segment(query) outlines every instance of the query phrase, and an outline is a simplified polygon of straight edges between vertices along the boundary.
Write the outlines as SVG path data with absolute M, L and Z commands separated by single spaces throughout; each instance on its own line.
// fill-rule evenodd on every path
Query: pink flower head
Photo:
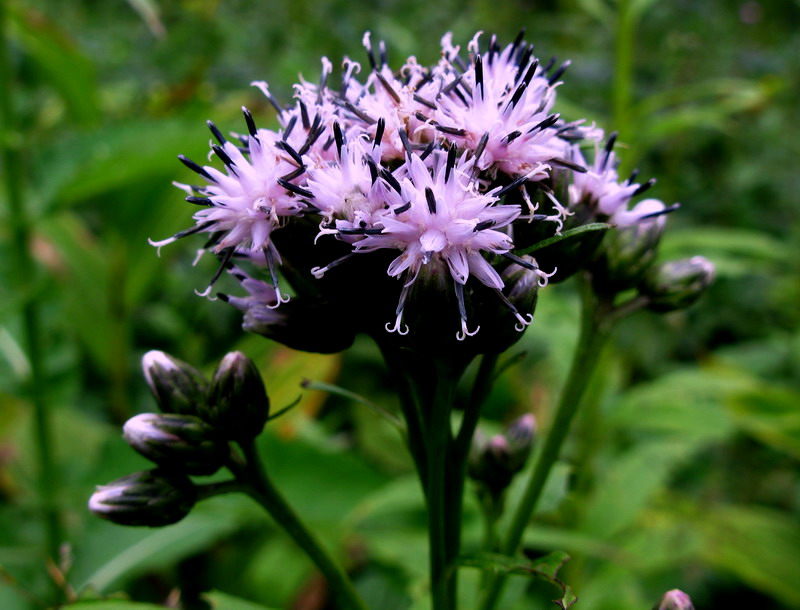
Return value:
M 628 209 L 629 202 L 635 197 L 647 191 L 656 181 L 651 179 L 642 184 L 635 183 L 636 173 L 632 174 L 626 181 L 620 183 L 617 169 L 618 163 L 613 148 L 617 134 L 611 133 L 604 148 L 596 144 L 593 163 L 589 166 L 576 146 L 572 151 L 572 160 L 577 164 L 586 166 L 587 172 L 573 174 L 573 183 L 568 186 L 569 206 L 573 210 L 581 206 L 588 206 L 592 215 L 619 226 L 629 226 L 644 218 L 654 217 L 677 209 L 677 204 L 666 208 L 660 201 L 650 199 L 642 202 L 632 210 Z
M 178 157 L 185 165 L 203 177 L 208 184 L 203 186 L 176 185 L 187 193 L 187 201 L 204 207 L 192 216 L 197 223 L 194 227 L 161 241 L 151 241 L 152 245 L 160 247 L 187 235 L 202 232 L 212 233 L 212 240 L 205 246 L 222 257 L 222 264 L 202 296 L 208 296 L 216 280 L 235 254 L 261 252 L 270 268 L 275 282 L 274 263 L 280 263 L 280 256 L 271 240 L 272 232 L 283 225 L 288 218 L 300 215 L 307 207 L 302 198 L 311 194 L 292 181 L 304 171 L 298 155 L 290 147 L 282 148 L 274 133 L 256 128 L 249 111 L 243 108 L 249 131 L 244 152 L 226 140 L 211 121 L 208 125 L 220 144 L 212 144 L 213 153 L 224 163 L 226 169 L 225 173 L 211 166 L 201 166 L 182 156 Z
M 499 254 L 507 253 L 514 246 L 509 236 L 498 230 L 510 224 L 521 213 L 518 206 L 496 204 L 498 199 L 495 192 L 480 193 L 473 178 L 474 160 L 465 154 L 456 160 L 455 147 L 447 154 L 437 150 L 433 155 L 430 169 L 419 156 L 413 155 L 397 173 L 402 176 L 399 180 L 386 171 L 382 177 L 387 185 L 386 202 L 390 208 L 378 224 L 383 227 L 379 234 L 366 234 L 363 239 L 355 243 L 355 252 L 369 252 L 386 248 L 399 250 L 400 254 L 392 261 L 387 271 L 390 276 L 405 278 L 395 322 L 387 325 L 387 330 L 405 333 L 402 329 L 402 316 L 407 292 L 424 269 L 436 274 L 446 268 L 453 279 L 461 317 L 462 330 L 457 335 L 459 341 L 478 332 L 468 330 L 464 304 L 463 287 L 470 275 L 498 291 L 504 286 L 501 277 L 483 256 L 484 252 Z

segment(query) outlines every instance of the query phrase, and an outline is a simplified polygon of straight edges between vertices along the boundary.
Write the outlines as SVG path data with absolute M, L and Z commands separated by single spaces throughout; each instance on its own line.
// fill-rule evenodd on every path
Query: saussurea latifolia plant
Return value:
M 242 293 L 213 295 L 244 312 L 243 328 L 298 350 L 325 353 L 345 351 L 359 333 L 375 341 L 396 384 L 405 437 L 427 505 L 430 560 L 429 587 L 434 610 L 457 608 L 459 566 L 484 568 L 482 609 L 498 605 L 509 563 L 518 557 L 520 542 L 574 418 L 603 347 L 617 321 L 643 307 L 663 313 L 691 305 L 713 279 L 713 265 L 701 257 L 657 264 L 657 248 L 669 213 L 679 207 L 642 196 L 656 181 L 619 176 L 615 137 L 584 121 L 564 121 L 557 111 L 556 93 L 569 63 L 540 62 L 522 36 L 503 47 L 496 38 L 477 35 L 462 49 L 445 34 L 439 62 L 424 67 L 412 56 L 398 70 L 389 67 L 384 43 L 374 46 L 366 34 L 367 68 L 345 57 L 335 87 L 332 62 L 323 57 L 320 80 L 295 84 L 293 102 L 282 106 L 265 82 L 254 82 L 276 109 L 279 128 L 266 129 L 243 107 L 245 131 L 227 136 L 209 120 L 215 165 L 201 165 L 180 155 L 200 184 L 175 183 L 197 209 L 192 227 L 152 244 L 160 248 L 181 238 L 206 233 L 203 249 L 220 262 L 203 296 L 211 297 L 223 273 L 239 281 Z M 191 366 L 157 351 L 144 356 L 144 373 L 163 413 L 139 414 L 125 425 L 125 439 L 157 467 L 100 487 L 89 503 L 95 513 L 120 524 L 162 526 L 182 519 L 200 499 L 233 490 L 247 493 L 264 506 L 320 568 L 341 608 L 365 608 L 344 570 L 333 560 L 282 497 L 258 457 L 253 441 L 270 418 L 266 390 L 253 363 L 240 352 L 226 355 L 210 382 Z M 555 413 L 540 434 L 531 415 L 522 417 L 503 434 L 488 439 L 475 433 L 498 360 L 532 324 L 539 290 L 575 275 L 582 295 L 580 332 L 571 369 Z M 466 476 L 473 477 L 486 522 L 485 554 L 461 554 L 461 515 Z M 521 499 L 511 506 L 504 492 L 536 445 L 535 462 Z M 461 418 L 453 418 L 456 388 L 470 363 L 480 360 Z M 202 484 L 191 478 L 212 474 L 222 467 L 233 473 L 229 482 Z M 498 531 L 498 518 L 504 511 L 510 515 L 508 531 Z M 574 600 L 565 589 L 560 605 L 567 608 Z

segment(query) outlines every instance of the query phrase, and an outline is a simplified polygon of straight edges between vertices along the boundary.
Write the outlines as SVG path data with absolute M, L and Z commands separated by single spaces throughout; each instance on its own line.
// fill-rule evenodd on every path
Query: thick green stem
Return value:
M 339 607 L 343 610 L 367 610 L 366 606 L 356 591 L 348 577 L 313 534 L 303 523 L 291 507 L 279 492 L 267 474 L 258 455 L 253 441 L 240 443 L 246 460 L 246 465 L 244 469 L 232 462 L 231 468 L 239 479 L 249 484 L 247 492 L 250 496 L 265 508 L 275 521 L 311 559 L 326 579 Z
M 451 475 L 450 469 L 453 465 L 449 460 L 452 444 L 450 420 L 456 382 L 451 371 L 441 361 L 437 361 L 433 395 L 427 407 L 428 423 L 426 431 L 428 466 L 428 489 L 427 493 L 429 525 L 430 573 L 433 610 L 450 610 L 455 608 L 456 571 L 451 564 L 451 552 L 448 548 L 448 540 L 452 544 L 453 537 L 452 528 L 461 526 L 457 515 L 448 513 L 448 485 Z
M 23 170 L 20 151 L 23 138 L 18 129 L 13 102 L 14 81 L 8 54 L 6 4 L 0 1 L 0 101 L 0 147 L 4 169 L 3 173 L 13 244 L 12 250 L 16 256 L 15 267 L 18 293 L 26 296 L 22 306 L 23 327 L 30 370 L 28 388 L 34 410 L 35 431 L 39 465 L 38 480 L 43 509 L 48 556 L 57 563 L 59 559 L 59 549 L 64 538 L 58 507 L 58 478 L 53 456 L 53 445 L 50 419 L 46 403 L 43 364 L 42 338 L 38 305 L 33 297 L 33 279 L 35 275 L 35 264 L 31 254 L 31 238 L 30 225 L 24 205 Z
M 510 527 L 502 548 L 505 554 L 512 556 L 518 551 L 524 530 L 540 498 L 552 468 L 557 460 L 574 418 L 579 408 L 611 329 L 613 319 L 610 301 L 596 299 L 587 283 L 582 286 L 583 305 L 580 334 L 568 376 L 552 423 L 521 500 L 513 515 Z M 501 596 L 505 579 L 496 575 L 485 592 L 480 609 L 489 610 L 495 607 Z

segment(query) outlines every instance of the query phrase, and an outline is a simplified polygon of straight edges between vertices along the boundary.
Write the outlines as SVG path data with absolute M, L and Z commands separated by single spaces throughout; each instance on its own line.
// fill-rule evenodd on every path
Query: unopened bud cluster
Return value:
M 666 217 L 663 212 L 668 211 L 660 201 L 646 200 L 639 203 L 635 208 L 641 219 L 637 224 L 619 228 L 606 236 L 591 269 L 596 292 L 614 294 L 634 288 L 646 300 L 648 309 L 662 313 L 685 309 L 698 300 L 712 282 L 715 274 L 715 267 L 709 260 L 701 256 L 669 261 L 656 264 L 658 246 L 665 228 Z
M 162 413 L 142 413 L 128 420 L 123 427 L 123 436 L 131 447 L 155 464 L 154 470 L 135 473 L 98 488 L 89 501 L 89 508 L 97 515 L 123 525 L 144 525 L 155 527 L 177 522 L 189 513 L 196 500 L 195 488 L 189 476 L 210 476 L 224 466 L 230 455 L 230 442 L 247 442 L 260 434 L 269 417 L 269 401 L 264 384 L 254 363 L 241 352 L 231 352 L 222 359 L 210 382 L 192 366 L 160 351 L 151 351 L 145 355 L 142 362 L 145 379 Z
M 532 450 L 536 428 L 535 417 L 531 414 L 527 414 L 513 421 L 505 432 L 488 438 L 479 432 L 475 435 L 468 465 L 468 475 L 478 484 L 481 491 L 486 492 L 492 498 L 499 499 L 510 484 L 514 476 L 522 470 Z

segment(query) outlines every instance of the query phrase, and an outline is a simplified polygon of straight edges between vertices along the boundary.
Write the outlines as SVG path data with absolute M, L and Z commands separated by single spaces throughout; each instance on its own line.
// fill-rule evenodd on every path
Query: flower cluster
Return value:
M 532 312 L 519 309 L 510 298 L 503 274 L 510 267 L 520 267 L 532 275 L 531 291 L 545 285 L 561 265 L 522 256 L 531 245 L 529 237 L 549 238 L 572 226 L 598 221 L 624 227 L 671 210 L 653 199 L 631 208 L 631 201 L 653 184 L 618 180 L 612 134 L 602 146 L 603 131 L 581 121 L 567 122 L 555 111 L 556 91 L 569 62 L 541 64 L 521 35 L 503 48 L 493 35 L 486 41 L 479 32 L 462 51 L 447 33 L 441 40 L 441 57 L 435 65 L 424 67 L 412 56 L 395 72 L 388 65 L 385 44 L 373 45 L 369 33 L 363 37 L 370 70 L 360 82 L 361 65 L 345 57 L 338 89 L 331 87 L 333 64 L 323 57 L 320 81 L 296 84 L 293 104 L 280 105 L 265 82 L 254 83 L 276 108 L 279 129 L 258 128 L 249 110 L 243 109 L 247 131 L 228 140 L 212 122 L 208 124 L 216 141 L 210 148 L 225 169 L 200 165 L 182 156 L 181 161 L 204 179 L 205 185 L 176 184 L 187 193 L 187 201 L 202 207 L 194 216 L 197 225 L 153 245 L 161 246 L 193 233 L 211 234 L 204 248 L 219 256 L 221 266 L 203 295 L 211 294 L 212 286 L 226 270 L 239 278 L 250 297 L 223 297 L 245 311 L 245 323 L 264 332 L 287 316 L 272 311 L 290 299 L 278 282 L 286 279 L 296 294 L 314 300 L 332 316 L 359 309 L 349 324 L 353 332 L 409 333 L 407 303 L 425 301 L 426 311 L 451 301 L 457 339 L 461 342 L 506 310 L 514 317 L 507 323 L 522 331 L 532 320 Z M 319 280 L 341 265 L 359 277 L 360 287 L 339 275 L 334 283 Z M 243 264 L 267 271 L 258 278 L 242 269 Z M 376 275 L 399 280 L 392 289 Z M 580 146 L 595 150 L 590 163 Z M 352 291 L 358 289 L 360 305 L 353 305 Z M 356 266 L 367 254 L 374 262 Z

